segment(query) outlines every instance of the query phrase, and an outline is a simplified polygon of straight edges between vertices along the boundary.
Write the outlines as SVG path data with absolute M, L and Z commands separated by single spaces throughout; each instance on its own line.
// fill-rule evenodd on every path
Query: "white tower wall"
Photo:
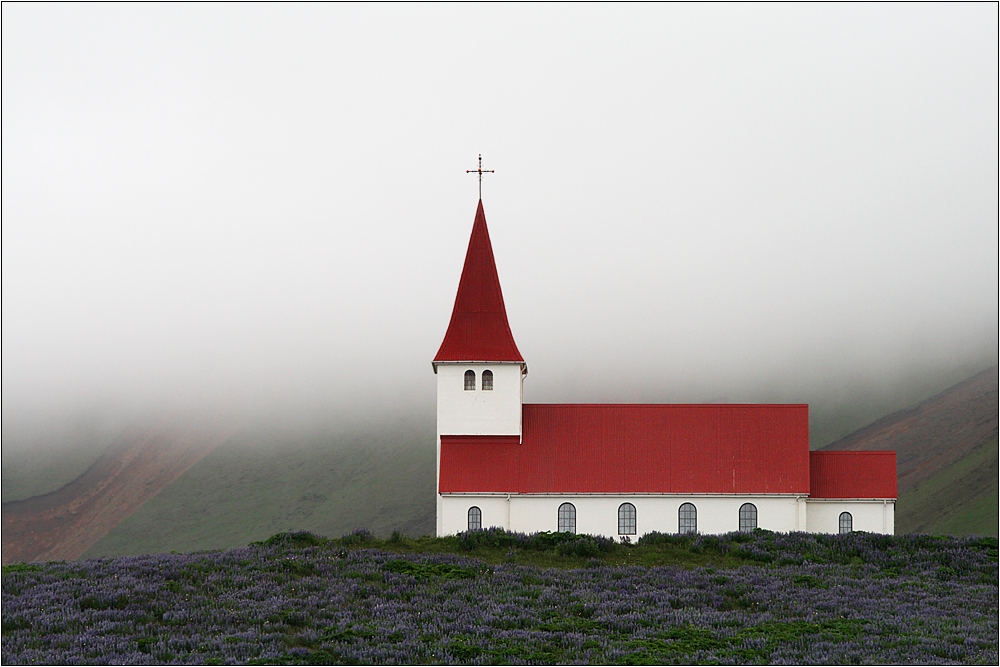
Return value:
M 442 363 L 437 363 L 437 413 L 438 435 L 521 435 L 523 383 L 522 363 Z M 465 373 L 470 370 L 475 372 L 475 390 L 465 390 Z M 483 374 L 487 370 L 493 372 L 493 390 L 483 390 Z

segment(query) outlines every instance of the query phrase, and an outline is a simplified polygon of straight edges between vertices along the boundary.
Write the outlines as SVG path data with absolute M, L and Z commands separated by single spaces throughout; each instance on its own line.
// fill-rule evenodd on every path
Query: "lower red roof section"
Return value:
M 807 405 L 712 405 L 523 405 L 521 444 L 513 437 L 443 435 L 441 439 L 440 493 L 784 493 L 807 494 L 810 490 Z
M 896 451 L 816 451 L 809 454 L 811 498 L 846 499 L 863 498 L 870 499 L 897 499 Z

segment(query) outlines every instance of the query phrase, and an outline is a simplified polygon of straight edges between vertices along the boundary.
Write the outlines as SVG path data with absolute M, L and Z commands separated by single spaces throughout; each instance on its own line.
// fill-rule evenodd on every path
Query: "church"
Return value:
M 714 534 L 755 529 L 833 533 L 856 530 L 892 534 L 897 493 L 895 451 L 809 451 L 808 404 L 524 404 L 523 383 L 529 371 L 510 331 L 482 203 L 480 199 L 447 333 L 432 363 L 437 379 L 437 536 L 494 526 L 517 532 L 564 531 L 631 539 L 650 532 Z

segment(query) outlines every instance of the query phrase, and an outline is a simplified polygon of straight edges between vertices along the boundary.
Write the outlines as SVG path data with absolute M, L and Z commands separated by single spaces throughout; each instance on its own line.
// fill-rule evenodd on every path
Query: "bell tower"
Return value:
M 527 366 L 517 348 L 510 331 L 481 199 L 480 198 L 450 323 L 443 341 L 432 363 L 437 380 L 437 478 L 440 483 L 441 436 L 470 436 L 474 438 L 496 436 L 516 437 L 519 443 L 522 431 L 523 380 L 527 373 Z M 438 533 L 441 528 L 441 496 L 438 492 Z
M 450 323 L 443 342 L 433 361 L 433 367 L 437 377 L 437 417 L 438 435 L 521 435 L 522 383 L 528 369 L 513 339 L 508 322 L 483 208 L 480 199 Z

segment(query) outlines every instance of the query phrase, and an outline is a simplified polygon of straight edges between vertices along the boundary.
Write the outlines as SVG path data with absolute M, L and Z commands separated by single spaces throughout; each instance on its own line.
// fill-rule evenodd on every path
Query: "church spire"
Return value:
M 489 362 L 524 362 L 510 331 L 486 222 L 483 205 L 480 199 L 449 327 L 434 362 L 484 361 Z

